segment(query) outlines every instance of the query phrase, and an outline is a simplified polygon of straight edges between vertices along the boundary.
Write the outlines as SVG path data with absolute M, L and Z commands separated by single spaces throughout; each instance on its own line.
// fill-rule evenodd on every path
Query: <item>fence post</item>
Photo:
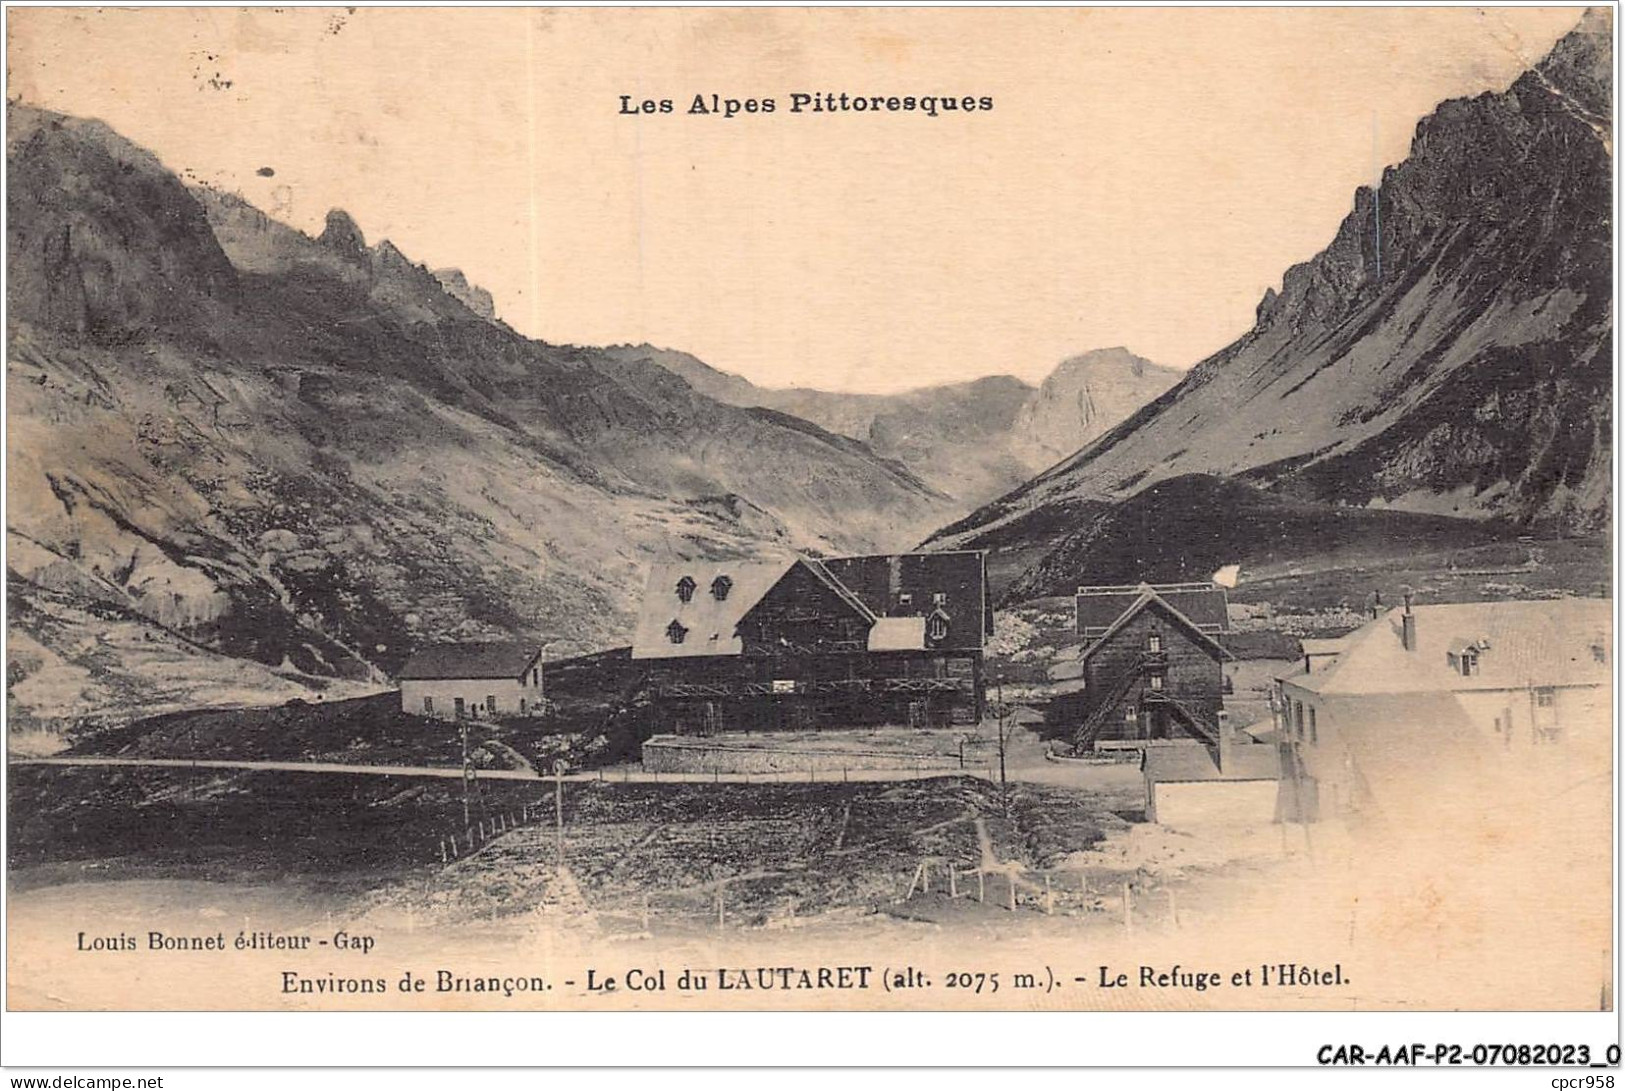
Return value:
M 951 900 L 957 900 L 957 865 L 951 862 L 950 865 L 950 896 Z
M 1017 901 L 1015 877 L 1015 872 L 1013 870 L 1006 872 L 1009 890 L 1009 910 L 1013 912 L 1017 910 Z
M 978 885 L 978 903 L 985 903 L 985 869 L 978 867 L 977 871 Z

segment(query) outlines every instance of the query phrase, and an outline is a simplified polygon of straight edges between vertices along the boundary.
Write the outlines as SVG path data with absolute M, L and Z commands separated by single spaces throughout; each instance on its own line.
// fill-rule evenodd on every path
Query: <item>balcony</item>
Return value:
M 659 687 L 658 693 L 661 698 L 720 698 L 732 696 L 732 687 L 725 683 L 669 683 Z

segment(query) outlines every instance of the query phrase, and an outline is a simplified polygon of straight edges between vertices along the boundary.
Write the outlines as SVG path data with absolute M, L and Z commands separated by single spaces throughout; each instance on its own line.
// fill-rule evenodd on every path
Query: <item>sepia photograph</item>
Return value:
M 1589 1012 L 1615 1023 L 1614 7 L 918 8 L 35 7 L 6 9 L 5 1008 L 13 1012 Z M 1618 1032 L 1455 1047 L 1459 1065 L 1617 1066 Z M 1296 1065 L 1408 1063 L 1374 1042 L 1295 1054 Z

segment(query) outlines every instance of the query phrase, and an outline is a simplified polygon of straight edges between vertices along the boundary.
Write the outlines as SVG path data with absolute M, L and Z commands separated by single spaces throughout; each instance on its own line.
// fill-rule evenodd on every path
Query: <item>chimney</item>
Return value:
M 1406 651 L 1416 651 L 1416 622 L 1412 607 L 1414 595 L 1413 591 L 1407 588 L 1404 593 L 1404 612 L 1402 616 L 1402 645 Z

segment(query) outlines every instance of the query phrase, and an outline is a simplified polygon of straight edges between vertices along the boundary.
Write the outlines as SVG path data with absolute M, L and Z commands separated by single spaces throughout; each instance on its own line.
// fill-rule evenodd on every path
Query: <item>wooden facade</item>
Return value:
M 661 566 L 650 581 L 632 659 L 644 661 L 657 733 L 698 734 L 890 725 L 944 726 L 977 722 L 982 715 L 985 697 L 981 650 L 991 623 L 982 554 L 953 553 L 790 561 L 766 579 L 758 566 L 716 566 L 679 573 L 680 566 Z M 726 596 L 742 595 L 736 603 L 701 598 L 722 577 L 728 578 Z M 835 573 L 881 573 L 869 586 L 850 587 Z
M 1078 750 L 1140 747 L 1157 742 L 1194 739 L 1217 747 L 1223 726 L 1224 650 L 1221 641 L 1224 623 L 1210 618 L 1224 616 L 1223 589 L 1211 590 L 1218 602 L 1204 601 L 1203 612 L 1209 619 L 1198 623 L 1150 585 L 1140 585 L 1122 598 L 1121 613 L 1109 624 L 1099 624 L 1101 600 L 1097 589 L 1080 590 L 1080 600 L 1090 592 L 1088 626 L 1084 624 L 1086 611 L 1080 610 L 1080 627 L 1091 634 L 1082 653 L 1084 689 L 1062 704 Z M 1194 598 L 1192 589 L 1184 588 L 1186 599 Z

